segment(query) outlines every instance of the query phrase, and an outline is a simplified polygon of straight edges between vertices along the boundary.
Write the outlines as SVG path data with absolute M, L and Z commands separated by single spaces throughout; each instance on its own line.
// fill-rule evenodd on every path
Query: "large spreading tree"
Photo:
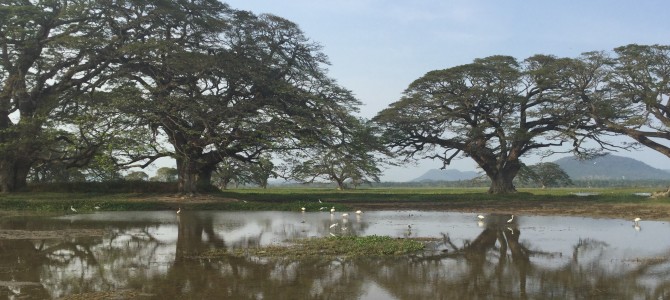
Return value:
M 613 55 L 603 52 L 588 53 L 581 58 L 581 62 L 585 67 L 581 70 L 588 70 L 585 74 L 599 82 L 598 89 L 581 95 L 589 116 L 602 128 L 611 132 L 628 136 L 638 143 L 670 157 L 670 145 L 666 142 L 670 141 L 670 45 L 637 45 L 633 44 L 616 48 Z
M 118 167 L 146 166 L 160 157 L 170 156 L 176 159 L 181 191 L 194 191 L 196 183 L 208 183 L 217 164 L 228 157 L 254 163 L 266 152 L 295 150 L 324 142 L 323 137 L 339 130 L 359 103 L 352 94 L 326 75 L 327 60 L 319 45 L 309 41 L 295 23 L 273 15 L 260 15 L 234 10 L 217 0 L 173 1 L 123 1 L 65 0 L 57 1 L 36 0 L 32 1 L 5 1 L 0 6 L 0 189 L 5 192 L 25 187 L 29 169 L 35 165 L 82 168 L 98 158 Z M 173 149 L 161 147 L 167 141 Z
M 363 183 L 379 182 L 382 171 L 382 166 L 389 155 L 385 146 L 381 143 L 373 125 L 369 122 L 351 116 L 346 126 L 336 133 L 321 140 L 325 142 L 302 150 L 293 152 L 294 156 L 287 160 L 291 165 L 291 177 L 299 181 L 312 183 L 318 180 L 324 180 L 336 183 L 339 190 L 347 189 L 347 183 L 357 186 Z
M 442 160 L 444 168 L 455 158 L 466 157 L 473 159 L 491 180 L 490 193 L 506 193 L 516 191 L 512 181 L 522 167 L 521 158 L 533 152 L 545 152 L 560 146 L 566 146 L 570 149 L 585 151 L 580 141 L 585 137 L 598 138 L 587 118 L 575 88 L 581 82 L 573 77 L 574 60 L 541 55 L 537 55 L 522 61 L 506 56 L 494 56 L 476 60 L 472 63 L 447 69 L 432 71 L 410 84 L 401 99 L 379 113 L 375 119 L 385 131 L 386 144 L 407 158 L 430 158 Z
M 101 86 L 114 63 L 115 50 L 120 48 L 124 40 L 110 34 L 103 23 L 105 19 L 114 18 L 109 1 L 77 0 L 48 1 L 44 0 L 8 0 L 0 3 L 0 192 L 10 192 L 24 187 L 30 168 L 39 161 L 53 161 L 62 149 L 77 149 L 63 156 L 67 164 L 81 166 L 87 163 L 103 145 L 104 141 L 85 140 L 80 137 L 73 139 L 78 133 L 76 129 L 70 130 L 68 134 L 60 134 L 64 127 L 53 127 L 63 125 L 62 119 L 54 124 L 60 112 L 65 112 L 64 107 L 76 107 L 81 94 Z M 77 141 L 86 144 L 72 145 Z M 76 121 L 67 123 L 76 125 Z M 55 155 L 50 149 L 56 149 Z
M 263 154 L 301 149 L 318 144 L 340 128 L 359 103 L 352 94 L 327 76 L 325 66 L 328 62 L 319 45 L 309 41 L 297 25 L 285 19 L 271 15 L 255 15 L 248 12 L 233 10 L 214 1 L 203 1 L 209 5 L 187 9 L 176 4 L 168 9 L 185 11 L 184 15 L 168 19 L 160 14 L 145 41 L 128 46 L 129 54 L 123 60 L 122 73 L 139 91 L 139 96 L 119 107 L 124 111 L 143 119 L 147 125 L 166 136 L 174 151 L 167 154 L 176 158 L 181 192 L 194 192 L 200 186 L 209 184 L 218 164 L 228 158 L 257 163 Z M 147 164 L 162 154 L 129 156 L 131 162 L 142 160 Z

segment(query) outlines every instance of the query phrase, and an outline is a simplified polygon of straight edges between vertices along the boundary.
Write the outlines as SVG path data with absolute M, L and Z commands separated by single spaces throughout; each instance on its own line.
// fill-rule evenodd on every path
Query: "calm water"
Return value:
M 517 216 L 508 224 L 509 215 L 488 215 L 484 222 L 478 222 L 476 214 L 442 212 L 396 211 L 367 212 L 360 216 L 353 214 L 343 219 L 340 213 L 298 212 L 185 212 L 178 216 L 171 212 L 106 212 L 72 215 L 56 218 L 14 218 L 1 220 L 0 231 L 26 230 L 36 232 L 59 231 L 57 238 L 29 239 L 0 239 L 0 299 L 46 299 L 111 291 L 133 291 L 136 298 L 189 299 L 585 299 L 670 299 L 670 223 L 642 221 L 637 228 L 629 220 L 566 217 Z M 218 260 L 189 259 L 194 255 L 213 248 L 244 248 L 283 243 L 290 239 L 327 236 L 332 235 L 380 235 L 440 238 L 429 246 L 433 251 L 398 258 L 384 259 L 313 259 L 294 261 L 257 258 L 225 258 Z M 104 229 L 103 237 L 76 237 L 64 233 L 66 229 Z

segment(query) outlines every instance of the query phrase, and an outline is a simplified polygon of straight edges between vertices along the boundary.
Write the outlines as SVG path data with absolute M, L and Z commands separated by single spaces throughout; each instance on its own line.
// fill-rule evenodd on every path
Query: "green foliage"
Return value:
M 314 182 L 320 179 L 336 183 L 340 190 L 346 189 L 348 183 L 356 187 L 364 183 L 378 182 L 382 172 L 381 167 L 385 162 L 384 156 L 389 154 L 385 147 L 381 143 L 372 124 L 352 117 L 347 120 L 346 129 L 338 131 L 336 135 L 324 138 L 322 143 L 299 152 L 292 152 L 296 155 L 288 160 L 292 165 L 292 171 L 291 178 L 304 182 Z
M 274 164 L 269 156 L 264 156 L 255 161 L 249 162 L 231 158 L 224 158 L 217 166 L 217 168 L 212 177 L 212 183 L 216 186 L 224 190 L 228 188 L 229 184 L 233 183 L 237 186 L 251 184 L 259 186 L 267 189 L 269 177 L 277 178 L 277 174 L 274 170 Z
M 148 182 L 144 180 L 116 180 L 118 181 L 96 182 L 82 182 L 58 183 L 30 184 L 25 191 L 35 193 L 53 192 L 64 193 L 106 193 L 110 194 L 121 193 L 146 193 L 150 194 L 159 193 L 177 193 L 177 188 L 175 183 L 157 182 Z
M 572 185 L 573 184 L 568 174 L 563 171 L 560 166 L 554 163 L 549 163 L 545 162 L 529 166 L 523 165 L 518 175 L 518 179 L 525 184 L 535 184 L 543 188 L 550 187 L 558 187 Z
M 150 179 L 151 181 L 168 182 L 176 182 L 178 178 L 178 173 L 177 169 L 169 167 L 161 167 L 156 171 L 156 175 Z
M 133 171 L 124 176 L 124 180 L 128 180 L 147 181 L 149 178 L 148 174 L 144 173 L 146 172 L 138 171 Z

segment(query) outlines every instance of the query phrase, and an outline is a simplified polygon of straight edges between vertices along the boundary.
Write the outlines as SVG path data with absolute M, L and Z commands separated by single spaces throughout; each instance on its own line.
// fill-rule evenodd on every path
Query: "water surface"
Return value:
M 133 291 L 136 298 L 237 299 L 608 299 L 670 299 L 670 223 L 643 221 L 636 226 L 629 220 L 570 217 L 517 216 L 510 222 L 511 215 L 487 215 L 483 221 L 478 221 L 476 214 L 414 211 L 380 211 L 342 217 L 341 213 L 315 212 L 185 212 L 178 216 L 172 212 L 101 212 L 89 214 L 75 214 L 54 218 L 19 217 L 2 220 L 0 230 L 54 231 L 65 232 L 56 238 L 43 236 L 38 239 L 0 239 L 0 298 L 25 299 L 44 299 L 116 291 Z M 429 237 L 438 239 L 429 245 L 430 251 L 394 258 L 314 258 L 299 260 L 227 257 L 215 260 L 191 258 L 210 249 L 237 249 L 287 243 L 294 239 L 338 235 L 374 235 L 401 237 Z M 102 236 L 84 237 L 67 234 L 80 229 L 105 231 Z

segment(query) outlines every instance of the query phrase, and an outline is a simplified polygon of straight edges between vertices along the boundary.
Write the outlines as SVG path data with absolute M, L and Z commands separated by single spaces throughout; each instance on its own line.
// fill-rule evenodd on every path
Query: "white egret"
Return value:
M 77 213 L 77 211 L 71 204 L 70 210 L 73 212 Z
M 508 221 L 507 219 L 507 223 L 512 223 L 514 219 L 514 217 L 513 213 L 511 217 Z
M 325 209 L 327 209 L 327 207 L 320 207 L 319 210 L 322 211 Z
M 305 209 L 307 208 L 303 207 L 301 209 L 303 212 L 307 210 Z
M 477 216 L 478 219 L 481 220 L 485 219 L 485 216 L 484 216 L 480 214 L 480 215 Z
M 641 221 L 641 218 L 637 217 L 634 219 L 634 223 L 637 224 Z
M 354 213 L 358 214 L 362 214 L 363 212 L 360 210 L 358 210 Z
M 333 206 L 330 210 L 330 211 L 332 215 L 335 211 L 335 207 Z
M 15 284 L 16 281 L 13 277 L 11 281 L 12 284 L 8 284 L 7 287 L 14 295 L 10 295 L 9 299 L 16 299 L 13 297 L 21 294 L 21 285 Z
M 342 216 L 344 218 L 348 217 L 350 215 L 347 213 L 343 213 Z
M 179 214 L 181 213 L 181 209 L 180 206 L 176 213 Z
M 321 203 L 323 202 L 319 199 L 318 202 Z
M 334 228 L 338 226 L 340 224 L 336 223 L 333 223 L 335 224 L 330 225 L 330 228 Z
M 101 209 L 100 208 L 100 206 L 95 206 L 94 208 L 97 210 Z

